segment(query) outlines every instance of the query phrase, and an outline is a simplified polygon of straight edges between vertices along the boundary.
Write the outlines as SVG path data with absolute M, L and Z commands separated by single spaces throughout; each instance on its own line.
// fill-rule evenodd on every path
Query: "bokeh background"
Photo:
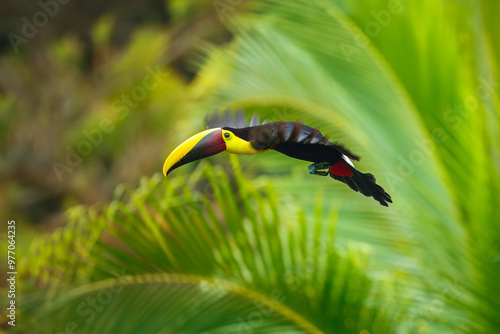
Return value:
M 0 135 L 0 209 L 3 223 L 15 218 L 17 270 L 16 327 L 3 315 L 0 330 L 21 333 L 494 333 L 500 332 L 500 213 L 500 131 L 499 108 L 500 3 L 492 0 L 357 0 L 279 1 L 249 0 L 108 2 L 67 0 L 21 2 L 4 0 L 0 16 Z M 307 174 L 307 163 L 269 152 L 264 155 L 237 157 L 224 154 L 182 167 L 165 180 L 160 171 L 165 158 L 180 142 L 203 129 L 206 115 L 241 108 L 270 121 L 297 120 L 317 128 L 361 156 L 358 169 L 373 173 L 395 202 L 388 209 L 333 180 Z M 6 283 L 7 259 L 2 256 L 0 279 Z M 2 229 L 2 247 L 7 247 L 7 228 Z M 7 286 L 2 282 L 2 295 L 7 295 Z

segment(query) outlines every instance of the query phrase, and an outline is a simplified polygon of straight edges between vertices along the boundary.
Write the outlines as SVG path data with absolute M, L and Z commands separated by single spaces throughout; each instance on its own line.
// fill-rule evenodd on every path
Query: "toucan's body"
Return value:
M 362 173 L 356 169 L 350 159 L 359 160 L 359 157 L 353 154 L 343 147 L 331 142 L 316 129 L 297 122 L 276 122 L 259 125 L 253 120 L 249 126 L 241 121 L 241 114 L 239 119 L 234 120 L 227 117 L 224 121 L 217 118 L 207 123 L 211 129 L 202 132 L 188 139 L 172 152 L 165 162 L 163 169 L 165 177 L 174 169 L 190 162 L 225 151 L 237 154 L 258 154 L 270 150 L 274 150 L 293 158 L 313 162 L 309 167 L 309 173 L 324 176 L 329 175 L 333 178 L 345 183 L 354 190 L 360 192 L 366 196 L 371 196 L 382 205 L 388 206 L 387 202 L 392 203 L 391 197 L 385 192 L 383 188 L 376 184 L 373 175 Z

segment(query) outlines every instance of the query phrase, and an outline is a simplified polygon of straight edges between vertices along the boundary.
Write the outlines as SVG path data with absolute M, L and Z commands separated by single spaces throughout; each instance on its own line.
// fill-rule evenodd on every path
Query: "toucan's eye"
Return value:
M 225 132 L 224 135 L 224 136 L 226 139 L 230 139 L 231 135 L 229 132 Z

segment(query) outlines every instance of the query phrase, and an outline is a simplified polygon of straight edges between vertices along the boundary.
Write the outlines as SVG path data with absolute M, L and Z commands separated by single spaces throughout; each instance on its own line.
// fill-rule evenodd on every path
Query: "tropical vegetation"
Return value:
M 124 48 L 115 48 L 110 40 L 114 16 L 103 16 L 92 30 L 93 60 L 90 75 L 81 69 L 84 62 L 78 39 L 66 35 L 45 48 L 43 56 L 51 74 L 47 84 L 41 75 L 28 71 L 22 55 L 4 55 L 3 61 L 21 72 L 17 80 L 39 87 L 42 98 L 19 101 L 15 85 L 0 97 L 1 118 L 15 125 L 2 125 L 1 131 L 10 139 L 14 130 L 28 138 L 35 123 L 50 130 L 34 150 L 17 136 L 3 158 L 14 166 L 41 170 L 56 183 L 66 213 L 58 229 L 29 237 L 19 270 L 22 287 L 15 333 L 497 333 L 500 329 L 500 268 L 499 225 L 500 159 L 499 80 L 500 28 L 496 15 L 500 9 L 497 1 L 405 0 L 232 1 L 216 0 L 210 6 L 173 1 L 170 8 L 174 25 L 193 14 L 189 6 L 211 11 L 226 32 L 216 41 L 182 35 L 186 45 L 173 38 L 177 33 L 173 27 L 153 26 L 138 28 Z M 388 209 L 333 180 L 307 174 L 306 163 L 271 152 L 255 156 L 221 155 L 179 168 L 167 180 L 160 174 L 163 158 L 183 140 L 202 129 L 206 115 L 225 109 L 241 109 L 269 120 L 298 120 L 315 127 L 363 157 L 356 167 L 373 174 L 395 201 Z M 188 79 L 167 49 L 182 53 L 193 76 Z M 23 200 L 23 187 L 6 182 L 9 198 Z M 87 205 L 90 188 L 102 202 Z M 33 153 L 33 163 L 27 165 L 22 149 Z M 84 140 L 91 143 L 89 155 L 82 154 Z M 72 166 L 71 150 L 82 157 Z M 29 108 L 39 110 L 31 116 Z

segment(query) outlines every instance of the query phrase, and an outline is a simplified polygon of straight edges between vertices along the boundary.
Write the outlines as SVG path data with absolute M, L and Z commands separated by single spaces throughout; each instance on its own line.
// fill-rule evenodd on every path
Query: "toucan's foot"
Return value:
M 310 174 L 318 175 L 323 176 L 327 176 L 328 174 L 328 169 L 330 168 L 330 164 L 327 162 L 322 162 L 320 163 L 315 163 L 308 166 L 308 170 Z

